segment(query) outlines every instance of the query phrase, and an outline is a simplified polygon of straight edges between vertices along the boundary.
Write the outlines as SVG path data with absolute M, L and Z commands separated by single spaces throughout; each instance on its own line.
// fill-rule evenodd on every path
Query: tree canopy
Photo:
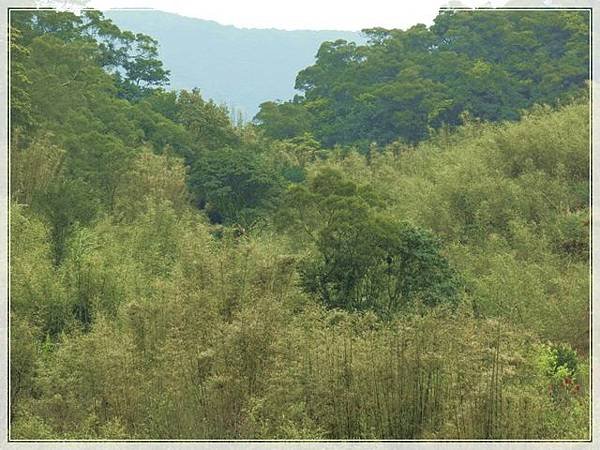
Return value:
M 262 104 L 255 121 L 273 138 L 291 137 L 309 131 L 327 148 L 336 144 L 359 144 L 365 149 L 372 142 L 384 145 L 399 139 L 411 143 L 421 141 L 443 125 L 455 126 L 461 123 L 461 115 L 466 113 L 475 118 L 488 121 L 517 120 L 522 111 L 537 103 L 557 104 L 579 94 L 589 76 L 589 18 L 585 11 L 549 11 L 544 14 L 532 11 L 463 12 L 442 11 L 431 26 L 417 25 L 404 31 L 378 28 L 363 30 L 369 41 L 364 46 L 341 40 L 321 44 L 315 63 L 298 74 L 295 87 L 304 94 L 290 102 Z

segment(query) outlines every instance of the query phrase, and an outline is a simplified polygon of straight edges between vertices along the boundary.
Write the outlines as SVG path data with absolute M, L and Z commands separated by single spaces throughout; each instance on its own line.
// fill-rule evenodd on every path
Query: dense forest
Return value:
M 589 77 L 589 15 L 585 12 L 529 12 L 499 11 L 492 13 L 466 11 L 460 14 L 439 14 L 433 26 L 417 25 L 405 31 L 378 29 L 363 30 L 370 42 L 361 46 L 342 40 L 322 44 L 315 64 L 298 73 L 295 87 L 305 94 L 285 103 L 265 102 L 258 116 L 268 136 L 287 139 L 309 131 L 325 145 L 354 144 L 366 149 L 373 142 L 382 145 L 398 140 L 412 144 L 429 137 L 432 129 L 460 124 L 465 113 L 486 121 L 516 120 L 520 111 L 541 102 L 551 104 L 572 97 Z
M 416 26 L 408 30 L 367 30 L 369 43 L 323 42 L 313 65 L 299 72 L 296 85 L 304 94 L 288 102 L 263 104 L 254 124 L 231 123 L 227 109 L 203 98 L 199 90 L 166 91 L 169 72 L 158 59 L 157 42 L 148 36 L 120 29 L 98 12 L 12 11 L 10 28 L 10 438 L 15 439 L 588 439 L 590 435 L 589 342 L 590 297 L 589 120 L 589 16 L 581 11 L 442 12 L 431 27 Z

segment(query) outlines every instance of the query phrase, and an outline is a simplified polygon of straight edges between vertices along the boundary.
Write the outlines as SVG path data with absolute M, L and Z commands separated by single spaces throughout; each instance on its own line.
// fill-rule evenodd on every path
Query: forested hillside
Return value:
M 412 144 L 429 136 L 432 129 L 460 124 L 464 113 L 486 121 L 518 120 L 521 110 L 538 103 L 555 105 L 576 95 L 589 75 L 589 48 L 590 14 L 585 11 L 513 11 L 445 13 L 438 15 L 433 26 L 417 25 L 405 31 L 377 29 L 364 30 L 369 42 L 365 46 L 341 40 L 321 45 L 315 64 L 301 71 L 296 78 L 296 87 L 304 94 L 284 103 L 268 102 L 263 104 L 257 118 L 268 135 L 278 138 L 289 138 L 309 131 L 325 145 L 356 144 L 365 149 L 373 142 L 384 145 L 398 139 Z
M 321 42 L 341 39 L 362 44 L 366 40 L 359 33 L 344 31 L 320 31 L 300 30 L 291 31 L 272 29 L 245 29 L 222 25 L 214 22 L 157 11 L 108 10 L 104 14 L 121 28 L 151 36 L 159 42 L 159 57 L 171 71 L 170 87 L 177 90 L 184 89 L 200 88 L 203 96 L 234 108 L 249 122 L 256 113 L 261 103 L 272 99 L 289 100 L 298 92 L 294 90 L 294 80 L 297 72 L 312 63 Z
M 198 91 L 164 91 L 169 73 L 159 59 L 154 39 L 119 29 L 97 12 L 13 11 L 11 20 L 10 277 L 10 437 L 20 439 L 589 439 L 590 402 L 589 105 L 585 92 L 588 72 L 586 19 L 578 12 L 442 13 L 435 25 L 447 27 L 454 53 L 430 59 L 432 31 L 420 26 L 407 31 L 371 31 L 372 43 L 362 48 L 343 43 L 323 43 L 316 64 L 299 73 L 306 95 L 290 103 L 263 105 L 259 124 L 233 125 L 226 109 L 204 99 Z M 495 54 L 468 31 L 476 27 L 497 32 Z M 501 77 L 497 84 L 465 77 L 475 69 Z M 439 121 L 427 122 L 425 132 L 408 136 L 403 130 L 421 130 L 415 111 Z M 507 62 L 519 41 L 529 57 Z M 444 82 L 416 74 L 434 70 Z M 311 126 L 288 130 L 306 116 Z M 422 55 L 421 70 L 413 64 Z

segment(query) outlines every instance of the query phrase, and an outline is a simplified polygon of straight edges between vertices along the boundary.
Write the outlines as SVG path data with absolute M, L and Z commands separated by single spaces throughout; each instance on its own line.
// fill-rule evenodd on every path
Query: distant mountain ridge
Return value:
M 298 71 L 312 64 L 321 42 L 342 39 L 361 43 L 366 40 L 359 32 L 339 31 L 314 31 L 304 30 L 290 31 L 274 29 L 248 29 L 225 25 L 212 21 L 186 17 L 175 14 L 152 10 L 110 10 L 103 13 L 120 28 L 149 35 L 159 41 L 161 61 L 171 72 L 171 89 L 188 89 L 198 87 L 205 98 L 211 98 L 241 112 L 246 120 L 250 120 L 257 113 L 259 104 L 265 101 L 278 99 L 285 100 L 292 98 L 296 92 L 293 88 L 296 75 Z

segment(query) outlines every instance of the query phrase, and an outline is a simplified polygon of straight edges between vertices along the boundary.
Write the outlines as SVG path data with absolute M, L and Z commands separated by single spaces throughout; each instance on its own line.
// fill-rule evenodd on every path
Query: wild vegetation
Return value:
M 347 144 L 357 145 L 365 151 L 372 142 L 382 145 L 398 140 L 413 144 L 431 135 L 431 129 L 461 124 L 465 112 L 483 120 L 494 121 L 518 119 L 521 110 L 537 103 L 555 104 L 572 96 L 589 76 L 589 16 L 587 12 L 561 11 L 497 11 L 492 13 L 466 11 L 441 13 L 431 27 L 417 25 L 407 30 L 368 29 L 363 32 L 369 40 L 364 46 L 342 40 L 324 43 L 317 54 L 315 64 L 301 71 L 297 77 L 295 87 L 304 93 L 285 103 L 265 102 L 257 116 L 266 134 L 277 138 L 294 136 L 311 131 L 324 145 Z
M 372 31 L 371 46 L 350 49 L 361 54 L 358 66 L 323 73 L 324 55 L 347 44 L 323 43 L 315 66 L 298 75 L 336 76 L 362 87 L 348 93 L 354 112 L 371 116 L 346 116 L 317 81 L 301 101 L 263 106 L 258 124 L 232 125 L 226 109 L 202 98 L 199 90 L 172 92 L 162 89 L 169 75 L 158 59 L 155 40 L 120 30 L 96 12 L 13 11 L 11 25 L 10 387 L 10 435 L 12 439 L 588 439 L 590 434 L 589 349 L 589 166 L 589 107 L 585 93 L 588 41 L 581 12 L 443 13 L 432 30 Z M 497 62 L 505 68 L 484 70 L 534 93 L 500 102 L 480 98 L 474 83 L 455 74 L 456 66 L 426 66 L 462 86 L 462 98 L 441 86 L 438 92 L 453 100 L 417 95 L 426 104 L 438 103 L 436 118 L 453 108 L 454 118 L 427 123 L 427 132 L 404 117 L 416 110 L 403 102 L 382 105 L 383 99 L 393 99 L 382 80 L 399 83 L 415 71 L 391 64 L 421 55 L 419 45 L 406 56 L 413 38 L 429 39 L 443 24 L 444 30 L 496 30 Z M 288 134 L 265 117 L 271 107 L 279 124 L 298 125 L 296 114 L 329 113 L 357 135 L 323 132 L 330 124 L 321 118 L 311 127 Z M 488 46 L 475 47 L 472 34 L 449 41 L 474 55 L 462 62 L 481 68 L 493 57 Z M 534 47 L 537 60 L 506 61 L 515 40 Z M 398 96 L 430 91 L 431 79 L 415 75 L 425 87 L 395 86 Z M 371 131 L 388 137 L 363 145 Z M 544 75 L 538 80 L 516 75 L 519 70 Z M 491 94 L 500 92 L 484 78 L 480 81 Z

